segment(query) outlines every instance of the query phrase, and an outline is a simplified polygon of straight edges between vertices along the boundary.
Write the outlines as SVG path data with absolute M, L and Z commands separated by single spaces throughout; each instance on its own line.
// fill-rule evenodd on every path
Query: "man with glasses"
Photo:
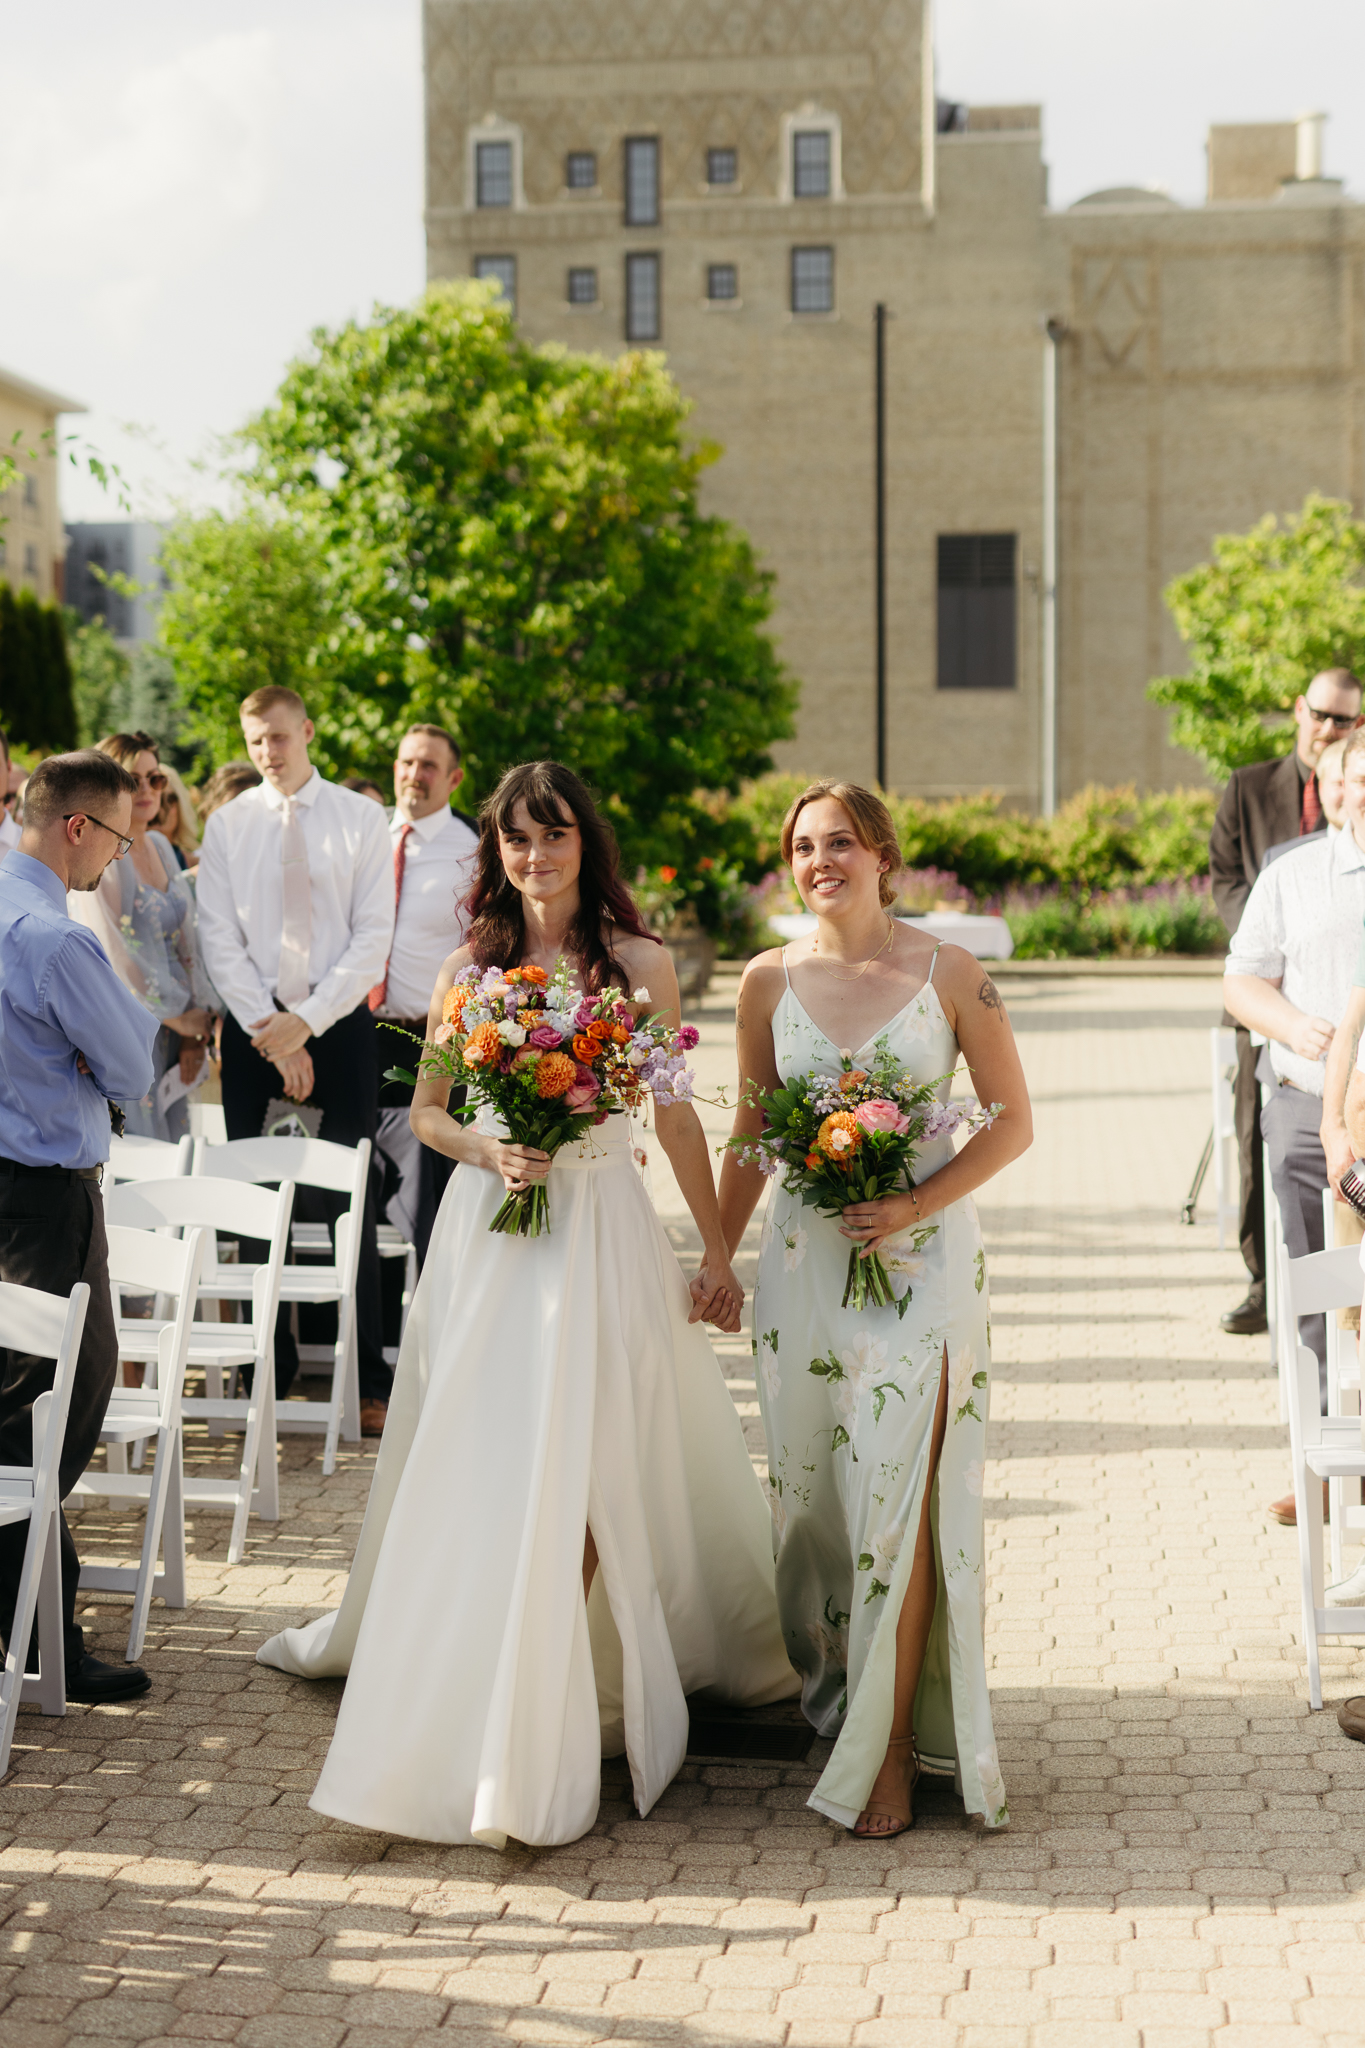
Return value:
M 151 1083 L 156 1020 L 121 983 L 96 937 L 67 915 L 67 892 L 92 892 L 110 861 L 127 853 L 135 778 L 109 757 L 93 750 L 47 758 L 27 780 L 23 834 L 0 868 L 0 1279 L 66 1297 L 79 1280 L 90 1285 L 90 1297 L 60 1461 L 59 1490 L 64 1498 L 86 1467 L 98 1441 L 118 1363 L 100 1185 L 109 1150 L 112 1101 L 143 1096 Z M 87 1653 L 75 1614 L 80 1565 L 64 1516 L 60 1534 L 67 1698 L 92 1705 L 129 1699 L 149 1689 L 146 1674 L 135 1666 L 106 1664 Z M 53 1385 L 54 1361 L 0 1348 L 0 1465 L 32 1461 L 32 1404 Z M 27 1523 L 0 1528 L 0 1632 L 8 1642 L 21 1575 Z
M 1361 682 L 1347 669 L 1334 667 L 1317 674 L 1294 703 L 1295 747 L 1290 754 L 1233 771 L 1219 807 L 1210 839 L 1210 873 L 1215 903 L 1231 935 L 1235 935 L 1267 850 L 1282 840 L 1317 832 L 1325 822 L 1316 777 L 1317 764 L 1326 746 L 1361 724 Z M 1239 1245 L 1252 1283 L 1245 1299 L 1221 1318 L 1222 1328 L 1234 1334 L 1254 1334 L 1266 1330 L 1264 1199 L 1257 1057 L 1248 1028 L 1237 1024 L 1238 1061 L 1235 1093 L 1240 1175 Z

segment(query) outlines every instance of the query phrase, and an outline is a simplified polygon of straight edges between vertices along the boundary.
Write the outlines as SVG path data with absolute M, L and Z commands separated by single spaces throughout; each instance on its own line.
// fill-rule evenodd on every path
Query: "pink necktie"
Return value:
M 301 812 L 292 798 L 285 798 L 282 807 L 282 829 L 281 840 L 283 916 L 277 990 L 278 1001 L 287 1008 L 305 1000 L 310 992 L 309 969 L 311 942 L 311 895 L 306 846 Z
M 414 828 L 410 822 L 405 822 L 402 826 L 396 843 L 394 855 L 395 905 L 396 911 L 401 901 L 401 896 L 405 867 L 407 841 Z M 369 1009 L 373 1012 L 382 1007 L 386 999 L 389 965 L 387 960 L 381 982 L 370 989 L 367 999 Z

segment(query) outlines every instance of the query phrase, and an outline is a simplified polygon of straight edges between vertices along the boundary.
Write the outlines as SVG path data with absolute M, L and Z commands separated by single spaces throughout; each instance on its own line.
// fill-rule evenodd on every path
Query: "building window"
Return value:
M 792 249 L 791 266 L 791 309 L 794 314 L 823 314 L 834 310 L 834 250 L 830 247 L 797 247 Z
M 661 334 L 661 257 L 656 253 L 630 253 L 625 258 L 625 285 L 626 289 L 625 338 L 630 341 L 657 341 Z
M 25 546 L 24 557 L 24 576 L 36 581 L 38 573 L 38 558 L 36 545 L 30 544 Z
M 810 130 L 794 130 L 792 140 L 792 188 L 794 199 L 831 197 L 832 139 L 829 130 L 822 128 Z
M 707 298 L 711 301 L 732 301 L 738 299 L 738 279 L 737 266 L 732 263 L 720 263 L 707 266 Z
M 32 474 L 25 474 L 23 484 L 23 504 L 26 509 L 37 510 L 39 503 L 39 496 L 37 480 Z
M 474 272 L 476 278 L 493 280 L 498 284 L 512 311 L 516 311 L 516 258 L 511 255 L 483 255 L 475 257 Z
M 657 137 L 635 137 L 626 139 L 624 146 L 624 219 L 626 225 L 655 225 L 659 219 L 659 142 Z
M 738 172 L 736 148 L 708 148 L 707 153 L 707 183 L 713 186 L 726 186 L 736 184 Z
M 511 207 L 513 203 L 513 146 L 510 140 L 477 142 L 475 152 L 476 205 L 480 208 Z
M 586 151 L 571 151 L 566 155 L 565 170 L 565 183 L 568 190 L 575 191 L 593 191 L 597 185 L 597 161 L 595 153 Z
M 572 267 L 568 270 L 567 283 L 567 297 L 569 305 L 590 306 L 597 304 L 598 292 L 597 272 L 595 268 L 583 267 Z
M 939 535 L 937 545 L 937 609 L 938 629 L 937 686 L 941 689 L 1013 689 L 1016 685 L 1016 534 Z

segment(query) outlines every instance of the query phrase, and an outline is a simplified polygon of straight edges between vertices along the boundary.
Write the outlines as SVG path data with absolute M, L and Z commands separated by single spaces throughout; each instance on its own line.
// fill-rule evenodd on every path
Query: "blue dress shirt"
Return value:
M 57 875 L 41 862 L 15 849 L 0 866 L 0 1155 L 26 1165 L 77 1168 L 103 1163 L 109 1156 L 110 1127 L 108 1100 L 140 1099 L 151 1088 L 157 1019 L 123 986 L 95 936 L 67 916 L 65 891 Z M 84 1054 L 92 1076 L 77 1071 L 77 1052 Z

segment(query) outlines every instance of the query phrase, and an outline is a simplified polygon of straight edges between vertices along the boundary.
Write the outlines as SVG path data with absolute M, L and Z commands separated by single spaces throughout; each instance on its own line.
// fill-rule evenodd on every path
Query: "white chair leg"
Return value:
M 1322 1707 L 1322 1695 L 1317 1618 L 1323 1599 L 1323 1526 L 1321 1485 L 1311 1471 L 1299 1474 L 1297 1514 L 1302 1530 L 1300 1545 L 1301 1581 L 1305 1643 L 1311 1706 L 1316 1710 Z
M 223 1390 L 224 1380 L 222 1367 L 210 1365 L 205 1368 L 205 1391 L 208 1398 L 213 1401 L 220 1401 L 225 1398 Z M 207 1430 L 210 1438 L 222 1438 L 226 1433 L 227 1426 L 225 1418 L 210 1415 L 207 1422 Z
M 256 1513 L 264 1520 L 278 1521 L 280 1515 L 277 1411 L 273 1359 L 266 1372 L 266 1388 L 261 1414 L 261 1432 L 258 1446 L 253 1483 Z
M 273 1492 L 273 1501 L 261 1503 L 257 1510 L 271 1519 L 278 1519 L 278 1488 L 273 1375 L 273 1362 L 267 1359 L 255 1372 L 239 1473 L 239 1487 L 228 1550 L 228 1564 L 240 1563 L 243 1556 L 248 1519 L 252 1509 L 258 1474 L 264 1460 L 269 1492 Z
M 173 1444 L 163 1432 L 158 1444 L 157 1459 L 166 1458 L 169 1466 L 162 1534 L 164 1597 L 167 1607 L 183 1609 L 187 1604 L 186 1558 L 183 1471 L 183 1432 L 178 1426 L 173 1433 Z
M 1328 1549 L 1332 1584 L 1339 1582 L 1344 1575 L 1342 1553 L 1342 1528 L 1344 1517 L 1344 1502 L 1345 1488 L 1342 1479 L 1335 1478 L 1329 1481 L 1329 1495 L 1330 1515 Z
M 135 1664 L 143 1649 L 156 1569 L 166 1499 L 169 1462 L 163 1462 L 164 1446 L 159 1443 L 147 1503 L 143 1542 L 134 1592 L 125 1661 Z

